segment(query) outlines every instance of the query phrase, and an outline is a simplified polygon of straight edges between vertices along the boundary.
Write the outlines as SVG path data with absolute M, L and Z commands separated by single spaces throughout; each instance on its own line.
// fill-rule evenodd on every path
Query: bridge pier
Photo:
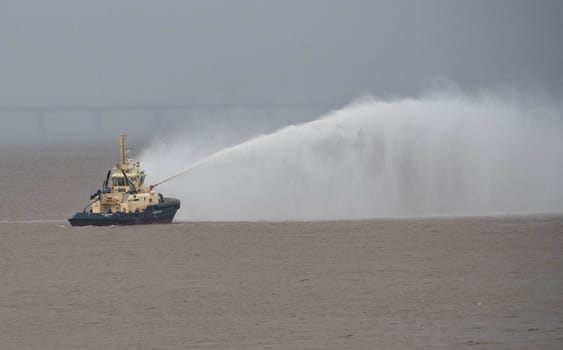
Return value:
M 159 111 L 153 111 L 153 130 L 156 131 L 160 131 L 161 127 L 161 112 Z
M 103 119 L 103 111 L 101 110 L 97 110 L 95 111 L 96 119 L 95 121 L 96 125 L 96 130 L 97 132 L 101 132 L 104 130 Z
M 36 116 L 38 124 L 38 129 L 39 133 L 44 134 L 45 134 L 46 130 L 45 113 L 44 111 L 37 111 L 36 114 Z

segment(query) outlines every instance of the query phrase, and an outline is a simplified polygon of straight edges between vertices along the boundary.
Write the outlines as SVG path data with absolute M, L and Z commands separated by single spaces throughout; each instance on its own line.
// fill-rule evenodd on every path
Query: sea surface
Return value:
M 108 168 L 117 163 L 113 146 L 77 146 L 62 143 L 48 146 L 0 145 L 0 349 L 425 349 L 563 349 L 563 213 L 514 216 L 424 218 L 310 222 L 176 222 L 169 225 L 70 228 L 65 219 L 88 204 L 88 196 L 99 187 Z

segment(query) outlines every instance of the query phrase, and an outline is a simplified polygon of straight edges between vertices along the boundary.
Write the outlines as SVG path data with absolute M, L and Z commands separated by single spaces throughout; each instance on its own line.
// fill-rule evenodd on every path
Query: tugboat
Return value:
M 120 133 L 121 160 L 116 166 L 109 170 L 100 190 L 90 196 L 90 202 L 82 212 L 78 212 L 67 221 L 73 226 L 87 226 L 128 225 L 162 223 L 171 223 L 177 211 L 180 207 L 180 200 L 173 198 L 166 198 L 160 193 L 154 192 L 154 186 L 144 187 L 145 171 L 141 169 L 139 161 L 135 162 L 127 158 L 126 133 Z

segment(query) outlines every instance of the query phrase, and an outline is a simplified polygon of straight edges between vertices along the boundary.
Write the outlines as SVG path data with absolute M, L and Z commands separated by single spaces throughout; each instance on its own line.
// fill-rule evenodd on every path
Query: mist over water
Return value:
M 415 99 L 380 100 L 367 97 L 309 123 L 288 126 L 271 134 L 259 136 L 242 143 L 224 148 L 230 141 L 208 143 L 203 139 L 183 137 L 181 131 L 173 141 L 154 143 L 144 151 L 140 158 L 149 175 L 148 181 L 155 183 L 195 164 L 193 170 L 157 188 L 163 195 L 180 198 L 183 205 L 176 218 L 187 220 L 267 220 L 348 219 L 382 217 L 554 212 L 563 210 L 563 116 L 561 106 L 543 99 L 514 94 L 507 97 L 496 94 L 473 96 L 462 94 L 433 94 Z

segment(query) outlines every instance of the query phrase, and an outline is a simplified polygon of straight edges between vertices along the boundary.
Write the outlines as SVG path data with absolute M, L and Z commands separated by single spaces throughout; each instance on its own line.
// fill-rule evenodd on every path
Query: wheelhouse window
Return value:
M 114 186 L 125 186 L 125 181 L 124 177 L 112 177 L 112 182 Z

